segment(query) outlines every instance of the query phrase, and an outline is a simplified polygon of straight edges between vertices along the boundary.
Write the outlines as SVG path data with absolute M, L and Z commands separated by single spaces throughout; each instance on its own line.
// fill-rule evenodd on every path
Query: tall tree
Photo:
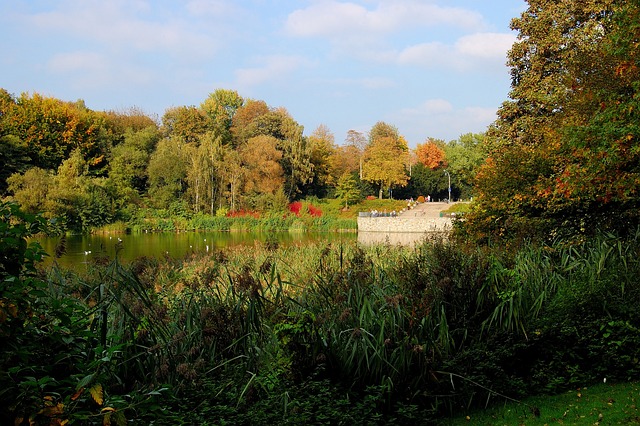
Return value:
M 321 124 L 307 139 L 307 143 L 309 152 L 309 160 L 313 171 L 313 175 L 310 181 L 302 190 L 306 195 L 313 195 L 321 198 L 326 197 L 329 187 L 336 184 L 334 178 L 335 174 L 333 170 L 333 160 L 336 150 L 334 135 L 326 125 Z
M 151 156 L 148 167 L 149 187 L 149 196 L 154 205 L 159 208 L 166 208 L 173 202 L 178 201 L 186 190 L 186 185 L 187 171 L 190 155 L 194 147 L 187 144 L 180 138 L 175 137 L 161 140 L 158 144 L 156 149 Z
M 254 193 L 263 194 L 273 194 L 284 184 L 283 171 L 280 162 L 283 153 L 277 149 L 278 140 L 272 136 L 262 135 L 250 139 L 240 150 L 240 155 L 246 171 L 244 192 L 248 194 Z
M 183 142 L 197 145 L 201 136 L 214 129 L 213 123 L 209 118 L 204 111 L 194 106 L 182 106 L 180 107 L 173 107 L 166 110 L 162 118 L 162 129 L 165 137 L 175 137 L 180 138 Z
M 344 150 L 350 152 L 357 153 L 357 157 L 359 168 L 358 167 L 360 180 L 362 178 L 362 170 L 364 154 L 367 144 L 367 140 L 364 134 L 355 130 L 351 129 L 347 133 L 345 140 L 346 146 Z
M 519 32 L 518 40 L 509 53 L 512 81 L 511 99 L 503 104 L 487 138 L 488 157 L 478 174 L 478 207 L 469 222 L 496 234 L 510 233 L 510 229 L 527 223 L 544 226 L 546 235 L 568 232 L 585 232 L 599 227 L 616 227 L 610 212 L 620 213 L 620 209 L 638 210 L 633 194 L 638 192 L 636 159 L 628 143 L 634 141 L 637 135 L 632 108 L 616 110 L 622 100 L 633 100 L 637 89 L 635 48 L 621 50 L 621 42 L 633 47 L 637 36 L 637 3 L 618 0 L 563 1 L 528 0 L 528 9 L 518 18 L 512 21 L 512 28 Z M 617 111 L 605 120 L 606 112 Z
M 369 182 L 373 183 L 378 186 L 380 200 L 383 196 L 383 191 L 390 190 L 394 185 L 405 186 L 409 179 L 406 173 L 405 166 L 405 158 L 407 151 L 402 149 L 397 140 L 392 137 L 379 137 L 370 143 L 365 152 L 363 168 L 363 180 Z
M 233 119 L 238 109 L 244 105 L 244 100 L 235 90 L 217 89 L 207 97 L 200 107 L 210 119 L 217 132 L 222 139 L 224 143 L 230 143 L 232 138 L 231 129 L 233 123 Z

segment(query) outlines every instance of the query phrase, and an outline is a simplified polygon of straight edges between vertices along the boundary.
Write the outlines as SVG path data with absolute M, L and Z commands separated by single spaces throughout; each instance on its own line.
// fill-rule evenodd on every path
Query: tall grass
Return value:
M 637 281 L 640 271 L 638 232 L 625 241 L 606 235 L 580 245 L 526 246 L 513 254 L 498 248 L 480 248 L 451 240 L 433 239 L 413 248 L 384 245 L 365 248 L 353 243 L 324 243 L 278 247 L 273 240 L 182 260 L 141 258 L 126 266 L 115 260 L 93 265 L 79 276 L 54 268 L 47 275 L 48 291 L 42 298 L 61 309 L 68 305 L 73 314 L 56 318 L 73 317 L 66 329 L 74 344 L 64 348 L 77 367 L 64 366 L 71 372 L 45 389 L 60 394 L 79 419 L 105 420 L 91 408 L 90 390 L 99 384 L 107 396 L 101 407 L 109 406 L 129 418 L 136 415 L 136 407 L 146 407 L 151 415 L 169 407 L 153 405 L 154 392 L 170 388 L 179 405 L 170 408 L 190 419 L 191 411 L 206 413 L 215 407 L 217 419 L 235 419 L 242 412 L 246 423 L 262 400 L 282 418 L 297 404 L 310 406 L 310 401 L 293 390 L 303 388 L 348 389 L 347 394 L 371 397 L 365 411 L 373 418 L 402 406 L 406 417 L 424 418 L 494 399 L 500 394 L 514 398 L 529 393 L 558 390 L 607 376 L 620 379 L 640 377 L 637 355 L 640 350 L 640 287 Z M 420 417 L 407 407 L 420 407 Z M 29 383 L 24 372 L 21 383 Z

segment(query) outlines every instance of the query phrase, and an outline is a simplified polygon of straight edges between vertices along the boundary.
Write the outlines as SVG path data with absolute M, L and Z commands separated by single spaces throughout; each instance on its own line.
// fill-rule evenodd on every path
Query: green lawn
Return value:
M 527 425 L 553 425 L 557 424 L 572 425 L 631 425 L 640 424 L 640 412 L 638 405 L 640 398 L 640 383 L 636 382 L 615 384 L 603 383 L 597 385 L 575 389 L 555 396 L 541 396 L 528 398 L 520 403 L 513 402 L 499 403 L 500 396 L 494 397 L 490 408 L 480 411 L 473 411 L 462 414 L 458 417 L 441 422 L 441 425 Z

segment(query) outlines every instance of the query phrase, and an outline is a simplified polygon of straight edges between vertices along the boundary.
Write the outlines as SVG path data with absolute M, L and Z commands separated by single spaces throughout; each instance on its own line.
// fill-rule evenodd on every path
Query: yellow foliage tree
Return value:
M 378 185 L 379 189 L 379 198 L 382 198 L 383 190 L 389 190 L 393 185 L 401 186 L 405 186 L 409 178 L 406 173 L 405 167 L 407 152 L 406 147 L 395 138 L 390 136 L 385 136 L 374 139 L 366 149 L 364 154 L 363 175 L 363 180 Z

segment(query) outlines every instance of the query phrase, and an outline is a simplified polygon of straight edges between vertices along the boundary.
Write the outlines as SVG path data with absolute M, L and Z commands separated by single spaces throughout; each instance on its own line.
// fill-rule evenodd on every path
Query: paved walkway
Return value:
M 399 214 L 400 217 L 423 217 L 431 219 L 440 217 L 440 212 L 449 208 L 451 204 L 444 202 L 424 202 L 416 205 L 413 209 L 404 211 Z

